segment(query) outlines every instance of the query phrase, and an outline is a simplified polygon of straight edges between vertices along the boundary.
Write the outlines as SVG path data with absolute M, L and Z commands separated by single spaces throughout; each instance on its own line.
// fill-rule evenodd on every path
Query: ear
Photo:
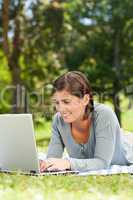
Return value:
M 85 105 L 89 104 L 90 98 L 89 94 L 85 94 L 83 98 L 83 105 L 87 106 Z

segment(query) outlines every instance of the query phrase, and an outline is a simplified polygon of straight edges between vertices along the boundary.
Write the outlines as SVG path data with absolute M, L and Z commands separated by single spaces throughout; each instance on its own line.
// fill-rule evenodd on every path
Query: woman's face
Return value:
M 83 118 L 85 111 L 86 106 L 89 102 L 89 95 L 84 95 L 84 97 L 82 98 L 77 97 L 71 94 L 67 91 L 65 90 L 61 90 L 63 91 L 56 91 L 53 96 L 52 100 L 54 105 L 55 106 L 57 111 L 60 112 L 61 115 L 65 122 L 70 123 L 77 121 L 77 122 Z

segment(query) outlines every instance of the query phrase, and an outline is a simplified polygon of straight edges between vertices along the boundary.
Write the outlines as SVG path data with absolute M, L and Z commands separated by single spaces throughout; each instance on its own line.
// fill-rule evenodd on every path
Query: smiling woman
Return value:
M 84 74 L 78 71 L 71 71 L 64 74 L 54 81 L 53 86 L 53 94 L 52 99 L 54 104 L 57 111 L 55 115 L 53 120 L 52 131 L 52 135 L 47 154 L 47 160 L 40 162 L 41 171 L 47 170 L 62 170 L 67 169 L 83 171 L 92 170 L 102 169 L 107 168 L 114 164 L 121 165 L 128 165 L 133 163 L 133 150 L 131 151 L 132 147 L 124 139 L 123 135 L 120 128 L 118 120 L 114 112 L 106 105 L 93 102 L 93 97 L 91 88 L 89 82 Z M 65 147 L 69 155 L 69 159 L 63 159 L 62 156 Z M 128 153 L 128 148 L 130 150 Z

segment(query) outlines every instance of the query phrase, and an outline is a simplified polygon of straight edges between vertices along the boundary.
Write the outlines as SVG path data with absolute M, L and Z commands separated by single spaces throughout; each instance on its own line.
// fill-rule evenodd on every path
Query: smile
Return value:
M 70 113 L 65 113 L 61 115 L 64 117 L 68 117 L 72 114 Z

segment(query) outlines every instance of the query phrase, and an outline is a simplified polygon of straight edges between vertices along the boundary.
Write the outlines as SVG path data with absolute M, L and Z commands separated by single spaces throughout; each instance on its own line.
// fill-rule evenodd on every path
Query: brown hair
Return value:
M 86 106 L 85 115 L 87 115 L 88 116 L 90 112 L 92 112 L 94 109 L 93 96 L 91 87 L 89 82 L 87 78 L 84 74 L 79 71 L 70 71 L 68 72 L 67 72 L 56 79 L 53 84 L 53 93 L 57 91 L 61 91 L 65 89 L 73 95 L 78 96 L 76 97 L 82 98 L 85 94 L 89 94 L 90 100 L 89 104 Z

